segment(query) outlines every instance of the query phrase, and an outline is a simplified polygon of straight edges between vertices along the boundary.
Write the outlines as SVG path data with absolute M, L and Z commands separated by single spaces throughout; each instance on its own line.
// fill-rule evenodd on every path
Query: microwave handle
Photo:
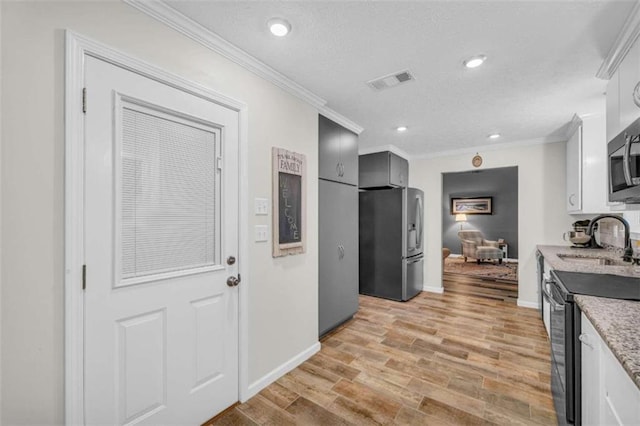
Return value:
M 625 133 L 625 140 L 623 160 L 623 169 L 625 181 L 627 186 L 630 187 L 634 185 L 633 180 L 631 176 L 630 164 L 631 156 L 630 154 L 631 150 L 631 136 Z
M 640 178 L 631 176 L 631 150 L 632 144 L 640 142 L 640 135 L 636 136 L 635 141 L 634 138 L 629 136 L 625 132 L 625 141 L 623 163 L 623 168 L 625 179 L 627 186 L 635 186 L 640 185 Z

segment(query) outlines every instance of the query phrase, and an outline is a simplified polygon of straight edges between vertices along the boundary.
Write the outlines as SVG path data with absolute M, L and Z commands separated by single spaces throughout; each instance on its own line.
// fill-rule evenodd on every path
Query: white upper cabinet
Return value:
M 618 94 L 619 104 L 619 130 L 613 135 L 614 137 L 628 126 L 640 116 L 640 108 L 635 104 L 633 94 L 635 88 L 640 81 L 640 43 L 636 41 L 626 55 L 618 70 L 619 88 Z
M 582 118 L 575 116 L 571 124 L 572 132 L 569 136 L 567 143 L 566 162 L 566 183 L 567 187 L 566 196 L 567 212 L 571 214 L 598 214 L 610 211 L 607 203 L 608 191 L 607 187 L 606 142 L 606 125 L 604 113 L 586 115 Z
M 606 99 L 606 142 L 610 141 L 632 123 L 640 117 L 640 108 L 635 103 L 633 94 L 636 86 L 640 84 L 640 41 L 636 40 L 628 51 L 617 69 L 611 77 L 607 86 Z M 627 204 L 619 202 L 608 202 L 608 186 L 606 191 L 608 211 L 635 211 L 640 210 L 640 204 Z M 605 160 L 603 167 L 606 173 L 607 168 L 606 159 L 606 144 L 605 147 Z M 605 182 L 608 182 L 608 177 L 605 177 Z M 638 92 L 640 93 L 640 86 Z
M 582 124 L 580 120 L 580 123 L 575 130 L 567 142 L 566 151 L 566 205 L 568 213 L 579 213 L 582 209 L 582 169 L 581 165 L 582 151 Z
M 615 136 L 619 134 L 622 129 L 620 125 L 620 115 L 619 92 L 619 73 L 616 72 L 607 84 L 606 99 L 606 141 L 608 142 L 612 140 Z

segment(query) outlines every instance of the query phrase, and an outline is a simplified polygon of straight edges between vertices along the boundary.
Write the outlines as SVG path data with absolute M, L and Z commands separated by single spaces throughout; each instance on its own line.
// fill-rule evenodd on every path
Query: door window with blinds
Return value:
M 116 287 L 207 271 L 220 267 L 221 230 L 220 175 L 218 165 L 221 149 L 221 131 L 215 125 L 175 112 L 121 98 L 116 105 L 116 150 L 115 154 L 116 262 Z

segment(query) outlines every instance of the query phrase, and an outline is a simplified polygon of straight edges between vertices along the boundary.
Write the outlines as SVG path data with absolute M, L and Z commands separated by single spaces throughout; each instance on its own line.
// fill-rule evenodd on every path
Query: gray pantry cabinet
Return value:
M 320 179 L 319 184 L 319 331 L 320 336 L 352 317 L 358 309 L 359 262 L 358 213 L 358 191 L 357 187 Z
M 359 252 L 358 177 L 357 135 L 323 116 L 319 116 L 319 275 L 319 337 L 352 317 L 358 311 L 359 267 Z
M 358 185 L 358 136 L 354 133 L 320 114 L 319 119 L 319 178 L 354 185 Z

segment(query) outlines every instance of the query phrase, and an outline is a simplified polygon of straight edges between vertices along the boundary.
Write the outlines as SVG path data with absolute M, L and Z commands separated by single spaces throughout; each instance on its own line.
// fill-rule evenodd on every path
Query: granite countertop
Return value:
M 581 295 L 575 295 L 574 299 L 582 311 L 592 323 L 600 335 L 635 383 L 640 389 L 640 302 L 611 299 Z
M 619 275 L 640 278 L 640 267 L 631 265 L 631 263 L 622 262 L 620 253 L 611 250 L 601 249 L 573 248 L 569 246 L 537 245 L 537 247 L 544 257 L 545 261 L 549 263 L 552 269 L 563 271 Z M 613 264 L 607 265 L 599 265 L 588 260 L 594 258 L 608 259 L 606 260 Z M 563 259 L 562 256 L 570 256 L 577 259 Z M 579 261 L 582 259 L 586 261 Z

